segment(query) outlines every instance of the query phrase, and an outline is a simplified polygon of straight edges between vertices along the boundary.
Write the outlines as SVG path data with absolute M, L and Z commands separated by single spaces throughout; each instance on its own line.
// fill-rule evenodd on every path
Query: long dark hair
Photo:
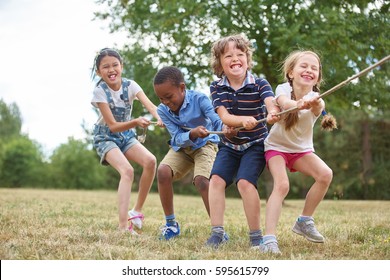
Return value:
M 123 64 L 123 61 L 119 53 L 115 50 L 111 48 L 104 48 L 100 50 L 95 57 L 93 65 L 91 72 L 91 77 L 92 81 L 95 79 L 97 74 L 96 73 L 99 68 L 101 61 L 105 56 L 112 56 L 116 58 L 120 61 L 121 64 Z M 96 85 L 98 85 L 101 83 L 102 79 L 100 78 Z

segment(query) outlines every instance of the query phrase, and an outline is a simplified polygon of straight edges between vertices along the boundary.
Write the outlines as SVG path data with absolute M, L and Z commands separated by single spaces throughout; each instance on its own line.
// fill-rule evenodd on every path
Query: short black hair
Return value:
M 184 78 L 183 74 L 180 70 L 179 68 L 172 66 L 166 66 L 159 70 L 156 74 L 153 81 L 154 85 L 162 84 L 166 82 L 167 81 L 169 81 L 174 85 L 179 87 L 181 83 L 184 83 Z

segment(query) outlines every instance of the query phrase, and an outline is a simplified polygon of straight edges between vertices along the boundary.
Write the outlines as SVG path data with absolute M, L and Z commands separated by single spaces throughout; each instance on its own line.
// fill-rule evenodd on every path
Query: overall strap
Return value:
M 103 81 L 100 84 L 100 85 L 104 91 L 106 95 L 109 105 L 111 109 L 114 109 L 115 105 L 113 101 L 112 96 L 107 84 Z
M 125 103 L 126 107 L 130 107 L 129 96 L 128 92 L 128 88 L 131 82 L 128 79 L 122 78 L 122 92 L 123 92 L 120 97 Z
M 125 103 L 126 107 L 131 107 L 129 102 L 128 87 L 130 85 L 130 81 L 124 78 L 122 78 L 122 92 L 123 92 L 120 97 Z M 106 95 L 110 107 L 112 110 L 115 106 L 112 96 L 107 84 L 103 81 L 100 84 Z

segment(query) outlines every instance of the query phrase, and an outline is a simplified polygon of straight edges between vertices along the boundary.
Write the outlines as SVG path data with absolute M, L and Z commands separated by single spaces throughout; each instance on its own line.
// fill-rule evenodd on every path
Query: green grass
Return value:
M 231 240 L 217 251 L 203 246 L 210 233 L 209 219 L 200 198 L 196 196 L 175 196 L 176 215 L 183 231 L 179 238 L 167 242 L 158 240 L 159 228 L 164 223 L 163 214 L 158 194 L 152 192 L 148 197 L 143 211 L 146 217 L 141 236 L 135 236 L 117 231 L 117 195 L 115 191 L 42 190 L 30 189 L 0 189 L 0 260 L 34 260 L 38 259 L 71 260 L 124 260 L 129 259 L 148 260 L 205 260 L 209 259 L 224 260 L 248 259 L 337 260 L 390 260 L 390 201 L 336 201 L 326 200 L 321 203 L 315 215 L 317 227 L 327 238 L 325 244 L 314 244 L 295 234 L 290 229 L 303 206 L 304 200 L 289 200 L 285 202 L 278 229 L 279 246 L 283 253 L 281 256 L 262 255 L 257 251 L 249 250 L 248 230 L 241 199 L 226 199 L 225 227 Z M 261 220 L 264 229 L 265 201 L 262 200 Z M 133 193 L 131 198 L 132 206 L 137 193 Z

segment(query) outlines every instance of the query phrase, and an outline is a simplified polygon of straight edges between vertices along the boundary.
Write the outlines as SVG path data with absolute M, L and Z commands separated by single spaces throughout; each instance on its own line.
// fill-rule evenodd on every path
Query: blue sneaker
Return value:
M 168 240 L 177 236 L 180 234 L 180 227 L 178 223 L 176 221 L 176 225 L 166 225 L 160 228 L 161 230 L 161 234 L 159 238 L 161 240 L 166 239 L 164 240 Z
M 220 234 L 212 233 L 209 239 L 207 240 L 206 245 L 207 246 L 214 248 L 218 248 L 221 245 L 225 243 L 229 240 L 229 237 L 225 231 L 221 238 Z

